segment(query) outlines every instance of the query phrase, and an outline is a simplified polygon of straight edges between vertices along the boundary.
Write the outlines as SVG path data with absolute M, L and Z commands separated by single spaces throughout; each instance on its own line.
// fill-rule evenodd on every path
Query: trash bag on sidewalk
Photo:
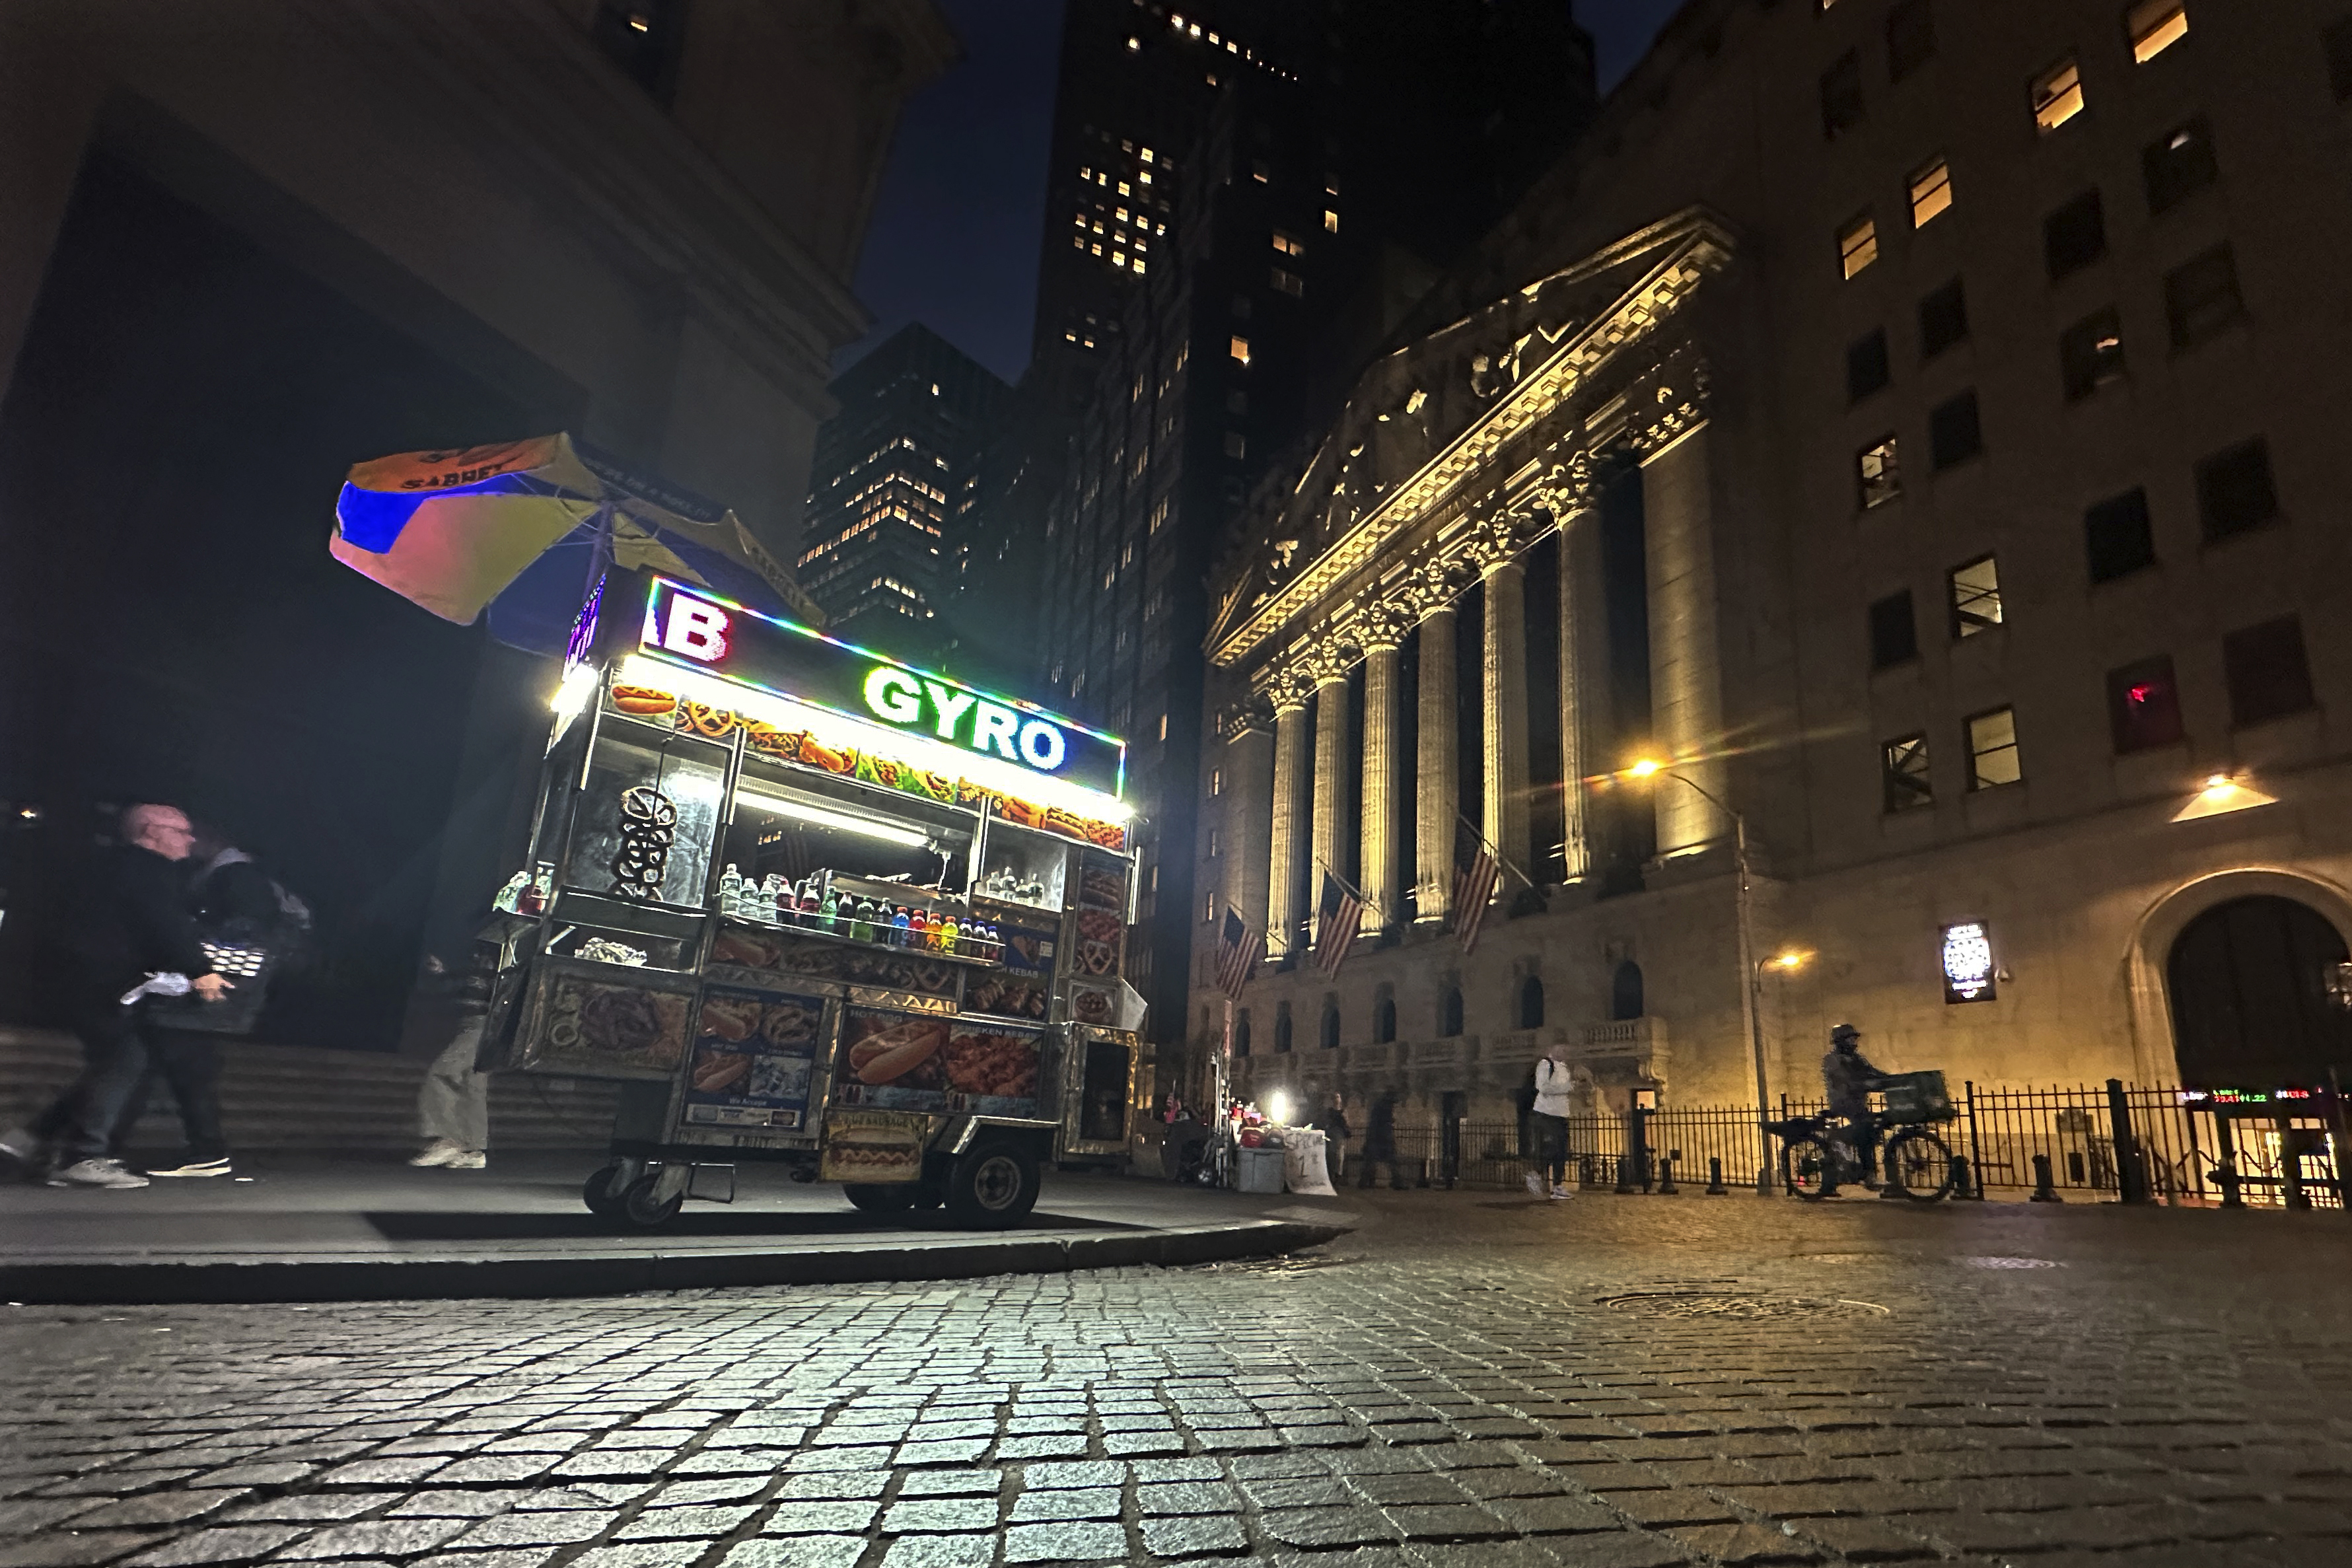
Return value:
M 1285 1174 L 1286 1190 L 1298 1194 L 1337 1196 L 1329 1178 L 1324 1133 L 1316 1129 L 1288 1129 L 1284 1131 Z

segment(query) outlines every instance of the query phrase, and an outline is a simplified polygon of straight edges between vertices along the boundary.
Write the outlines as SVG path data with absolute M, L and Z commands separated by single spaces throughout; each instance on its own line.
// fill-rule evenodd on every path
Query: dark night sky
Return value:
M 877 317 L 875 331 L 837 356 L 837 371 L 910 321 L 920 321 L 1009 382 L 1016 378 L 1027 361 L 1043 207 L 1062 0 L 939 0 L 966 46 L 966 58 L 909 105 L 894 144 L 856 281 L 856 292 Z M 1576 16 L 1596 37 L 1599 79 L 1604 91 L 1628 69 L 1682 0 L 1578 0 Z

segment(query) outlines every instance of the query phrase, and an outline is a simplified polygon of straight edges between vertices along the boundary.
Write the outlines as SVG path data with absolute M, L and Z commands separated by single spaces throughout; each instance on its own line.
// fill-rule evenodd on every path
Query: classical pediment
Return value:
M 1215 665 L 1228 667 L 1276 640 L 1297 619 L 1444 507 L 1504 486 L 1496 462 L 1520 436 L 1594 393 L 1630 347 L 1649 341 L 1706 277 L 1729 261 L 1732 240 L 1714 219 L 1695 208 L 1669 218 L 1525 287 L 1377 362 L 1360 376 L 1341 416 L 1286 501 L 1252 529 L 1253 542 L 1217 574 L 1208 651 Z M 1496 548 L 1513 547 L 1507 529 Z

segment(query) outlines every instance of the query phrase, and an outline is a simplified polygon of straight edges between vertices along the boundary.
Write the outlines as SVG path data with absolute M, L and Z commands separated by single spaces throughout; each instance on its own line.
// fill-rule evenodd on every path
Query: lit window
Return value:
M 1126 196 L 1132 195 L 1129 182 L 1123 180 L 1117 183 L 1116 189 L 1118 195 Z
M 1204 895 L 1202 924 L 1212 924 L 1215 921 L 1217 897 L 1213 889 Z
M 1896 438 L 1890 435 L 1861 450 L 1857 459 L 1858 499 L 1861 509 L 1866 510 L 1893 500 L 1901 494 Z
M 1339 216 L 1336 211 L 1328 209 L 1324 213 L 1324 226 L 1328 233 L 1339 233 Z
M 2085 103 L 2077 63 L 2070 58 L 2034 79 L 2032 85 L 2032 100 L 2036 125 L 2045 133 L 2055 130 L 2082 112 Z
M 1972 764 L 1970 787 L 1973 791 L 2021 782 L 2022 774 L 2013 710 L 2004 707 L 1969 718 L 1966 728 Z
M 1230 353 L 1232 358 L 1245 366 L 1251 362 L 1250 342 L 1246 338 L 1236 335 L 1230 339 Z
M 1303 279 L 1297 275 L 1279 268 L 1272 268 L 1271 286 L 1276 290 L 1295 298 L 1303 297 Z
M 2125 26 L 2136 62 L 2143 65 L 2188 35 L 2189 24 L 2183 0 L 2138 0 L 2126 11 Z
M 1279 252 L 1291 256 L 1303 256 L 1306 247 L 1304 242 L 1280 230 L 1275 230 L 1272 234 L 1273 247 Z
M 1140 160 L 1147 164 L 1155 162 L 1154 150 L 1146 145 L 1139 150 Z
M 1866 215 L 1856 219 L 1839 231 L 1837 237 L 1843 277 L 1850 280 L 1874 262 L 1878 254 L 1874 220 Z
M 2158 655 L 2108 672 L 2106 680 L 2113 746 L 2116 753 L 2123 754 L 2174 744 L 2182 740 L 2184 731 L 2173 665 L 2169 656 Z
M 1915 229 L 1921 227 L 1950 207 L 1952 201 L 1950 174 L 1948 162 L 1939 157 L 1914 174 L 1909 182 L 1909 195 Z
M 1145 271 L 1145 264 L 1142 258 L 1139 257 L 1131 263 L 1131 270 L 1138 276 L 1143 275 Z
M 1891 815 L 1934 805 L 1927 736 L 1922 732 L 1882 742 L 1882 791 L 1884 813 Z
M 1995 557 L 1989 555 L 1952 570 L 1948 575 L 1952 628 L 1955 639 L 1963 639 L 1999 627 L 2002 623 L 2002 607 Z

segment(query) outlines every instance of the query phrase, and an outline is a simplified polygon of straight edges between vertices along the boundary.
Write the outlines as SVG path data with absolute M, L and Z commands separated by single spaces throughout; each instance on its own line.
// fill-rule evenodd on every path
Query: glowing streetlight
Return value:
M 2183 808 L 2170 819 L 2174 822 L 2189 821 L 2276 803 L 2276 797 L 2255 789 L 2236 775 L 2217 773 L 2208 777 L 2203 785 Z

